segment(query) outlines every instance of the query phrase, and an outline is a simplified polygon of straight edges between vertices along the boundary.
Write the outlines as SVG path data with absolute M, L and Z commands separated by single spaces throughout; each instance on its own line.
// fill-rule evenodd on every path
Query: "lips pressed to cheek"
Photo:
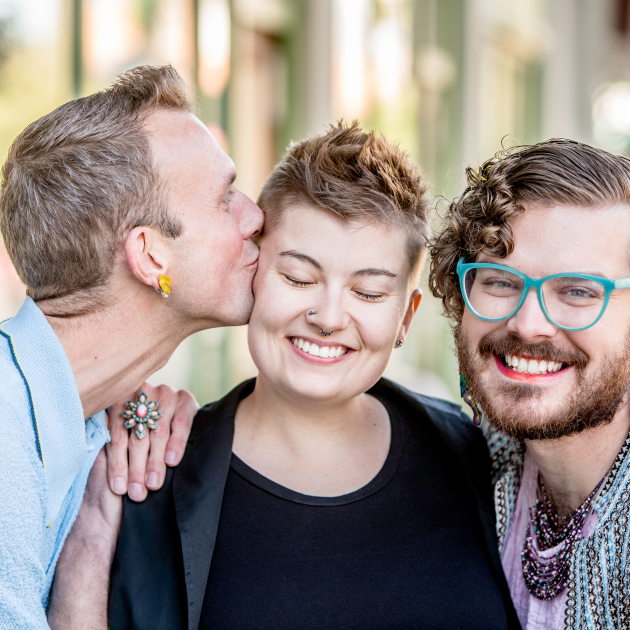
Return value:
M 570 365 L 541 358 L 536 358 L 520 355 L 504 355 L 500 357 L 495 354 L 493 354 L 497 367 L 501 373 L 511 379 L 530 382 L 546 382 L 562 375 L 572 368 Z

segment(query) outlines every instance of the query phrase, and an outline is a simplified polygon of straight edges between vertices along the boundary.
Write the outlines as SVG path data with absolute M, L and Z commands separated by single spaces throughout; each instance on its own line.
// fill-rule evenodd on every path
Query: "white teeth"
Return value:
M 524 358 L 511 355 L 504 355 L 504 361 L 507 366 L 517 371 L 532 374 L 548 374 L 558 372 L 562 367 L 562 363 L 552 361 L 532 359 L 528 360 Z
M 318 345 L 297 337 L 293 337 L 291 340 L 293 344 L 305 352 L 313 356 L 317 356 L 321 358 L 335 358 L 347 353 L 347 349 L 343 346 L 318 346 Z

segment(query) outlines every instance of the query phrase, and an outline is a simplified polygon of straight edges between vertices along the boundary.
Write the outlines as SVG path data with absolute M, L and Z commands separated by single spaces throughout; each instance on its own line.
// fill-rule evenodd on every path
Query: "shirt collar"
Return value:
M 44 315 L 31 298 L 27 298 L 16 316 L 0 325 L 0 331 L 9 341 L 18 368 L 22 373 L 29 395 L 35 434 L 47 481 L 48 510 L 46 519 L 54 521 L 84 461 L 87 452 L 85 420 L 82 406 L 71 366 L 61 343 Z M 92 418 L 96 425 L 105 432 L 105 414 L 101 412 Z

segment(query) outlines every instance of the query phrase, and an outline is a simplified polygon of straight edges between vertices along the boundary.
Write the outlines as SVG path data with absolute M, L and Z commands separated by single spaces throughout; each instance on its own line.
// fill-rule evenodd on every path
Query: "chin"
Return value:
M 292 378 L 288 379 L 284 378 L 275 384 L 274 387 L 285 392 L 290 397 L 315 403 L 323 403 L 344 400 L 355 395 L 354 391 L 350 392 L 340 384 L 339 379 L 328 376 L 314 379 L 312 374 L 306 374 L 302 375 L 294 374 Z
M 246 291 L 242 291 L 240 295 L 232 293 L 229 297 L 222 300 L 223 312 L 214 315 L 214 318 L 219 321 L 221 326 L 242 326 L 249 322 L 254 306 L 254 297 L 251 288 Z

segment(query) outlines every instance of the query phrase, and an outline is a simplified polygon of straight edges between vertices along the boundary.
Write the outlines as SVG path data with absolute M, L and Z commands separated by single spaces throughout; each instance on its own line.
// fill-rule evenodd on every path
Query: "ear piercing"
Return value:
M 403 343 L 403 341 L 401 340 L 397 340 L 396 343 L 396 347 L 398 348 L 402 347 Z
M 160 288 L 154 289 L 164 297 L 164 298 L 168 298 L 171 292 L 171 279 L 167 276 L 160 274 L 159 276 L 158 283 Z

